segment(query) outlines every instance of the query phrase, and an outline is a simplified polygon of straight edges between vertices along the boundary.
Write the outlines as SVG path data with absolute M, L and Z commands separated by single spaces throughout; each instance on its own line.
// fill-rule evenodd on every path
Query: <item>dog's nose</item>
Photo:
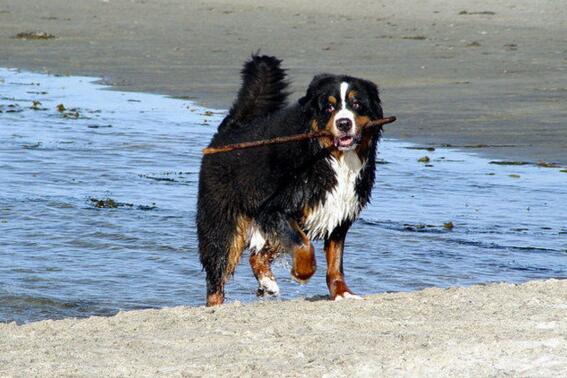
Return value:
M 336 121 L 336 126 L 338 129 L 339 130 L 343 132 L 346 132 L 350 130 L 352 126 L 352 123 L 350 119 L 346 118 L 341 118 Z

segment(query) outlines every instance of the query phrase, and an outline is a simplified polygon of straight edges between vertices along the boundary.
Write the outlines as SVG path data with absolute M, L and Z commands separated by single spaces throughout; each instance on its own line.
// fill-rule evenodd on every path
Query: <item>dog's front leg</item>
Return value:
M 347 298 L 353 298 L 360 299 L 360 297 L 354 294 L 348 287 L 345 281 L 343 269 L 343 259 L 344 243 L 350 224 L 343 224 L 335 229 L 325 241 L 325 246 L 324 246 L 327 262 L 327 270 L 326 279 L 330 294 L 330 298 L 333 300 L 339 300 Z

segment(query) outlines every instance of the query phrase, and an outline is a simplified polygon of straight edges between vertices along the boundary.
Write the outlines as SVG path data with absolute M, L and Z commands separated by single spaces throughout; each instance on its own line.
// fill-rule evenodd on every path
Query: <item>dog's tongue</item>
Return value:
M 341 137 L 336 137 L 334 140 L 334 142 L 335 146 L 340 148 L 343 147 L 349 147 L 353 144 L 354 140 L 355 139 L 351 136 L 345 136 Z

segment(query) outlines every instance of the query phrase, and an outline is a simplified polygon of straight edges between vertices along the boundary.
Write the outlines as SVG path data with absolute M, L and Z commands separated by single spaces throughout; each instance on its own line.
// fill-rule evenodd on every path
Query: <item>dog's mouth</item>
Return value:
M 341 136 L 336 136 L 334 139 L 334 146 L 340 150 L 349 150 L 355 147 L 355 145 L 359 143 L 360 139 L 360 137 L 359 136 L 351 135 L 343 135 Z

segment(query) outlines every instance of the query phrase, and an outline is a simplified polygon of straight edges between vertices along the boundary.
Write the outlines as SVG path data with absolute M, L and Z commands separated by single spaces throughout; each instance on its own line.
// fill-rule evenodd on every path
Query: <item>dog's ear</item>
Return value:
M 329 81 L 334 79 L 334 75 L 323 73 L 325 74 L 320 74 L 315 76 L 312 80 L 306 92 L 305 96 L 304 96 L 298 100 L 299 104 L 303 106 L 309 106 L 313 107 L 317 104 L 319 88 L 321 87 L 324 82 Z
M 383 113 L 381 105 L 381 101 L 380 99 L 378 86 L 374 83 L 370 81 L 366 80 L 362 80 L 362 84 L 363 84 L 368 94 L 369 102 L 371 107 L 372 113 L 376 115 L 377 118 L 383 118 Z

